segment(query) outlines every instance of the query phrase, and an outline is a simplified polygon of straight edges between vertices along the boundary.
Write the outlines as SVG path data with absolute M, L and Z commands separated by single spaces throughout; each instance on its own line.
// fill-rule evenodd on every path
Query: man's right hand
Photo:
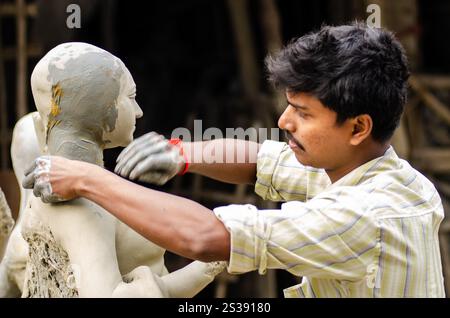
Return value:
M 155 132 L 150 132 L 136 139 L 123 150 L 117 159 L 117 164 L 114 172 L 126 178 L 156 184 L 161 186 L 185 168 L 186 162 L 182 154 L 180 147 L 170 144 L 168 140 Z

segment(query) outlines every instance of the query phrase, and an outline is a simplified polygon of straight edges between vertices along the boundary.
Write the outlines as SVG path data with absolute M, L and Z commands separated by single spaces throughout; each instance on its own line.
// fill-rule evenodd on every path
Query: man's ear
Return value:
M 47 153 L 46 140 L 46 130 L 44 126 L 44 124 L 40 115 L 39 112 L 33 112 L 32 115 L 35 130 L 40 149 L 43 154 Z
M 363 114 L 357 116 L 351 120 L 351 123 L 353 127 L 352 134 L 350 141 L 350 143 L 354 146 L 356 146 L 360 144 L 370 136 L 372 131 L 373 126 L 373 122 L 371 117 L 367 114 Z

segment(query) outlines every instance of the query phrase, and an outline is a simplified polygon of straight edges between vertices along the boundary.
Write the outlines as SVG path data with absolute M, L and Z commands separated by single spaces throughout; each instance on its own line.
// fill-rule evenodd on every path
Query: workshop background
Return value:
M 216 127 L 223 129 L 230 127 L 276 127 L 277 119 L 285 106 L 283 99 L 267 84 L 263 60 L 268 53 L 275 52 L 290 40 L 318 28 L 323 24 L 340 24 L 356 20 L 367 21 L 372 15 L 367 11 L 369 4 L 377 4 L 381 10 L 381 25 L 395 32 L 407 51 L 412 71 L 408 104 L 400 126 L 395 135 L 394 146 L 399 154 L 432 180 L 442 197 L 447 216 L 442 225 L 439 233 L 447 295 L 450 295 L 450 137 L 450 42 L 447 37 L 450 33 L 450 2 L 445 0 L 426 1 L 422 0 L 314 0 L 155 0 L 150 2 L 114 0 L 0 0 L 0 186 L 16 216 L 19 203 L 19 189 L 11 167 L 10 146 L 12 131 L 17 120 L 27 113 L 35 110 L 29 80 L 35 64 L 49 50 L 62 42 L 83 41 L 102 47 L 122 59 L 132 74 L 137 86 L 137 100 L 145 115 L 137 121 L 136 137 L 153 130 L 168 136 L 176 127 L 186 127 L 192 130 L 194 119 L 203 119 L 203 128 Z M 200 176 L 187 175 L 175 179 L 159 189 L 191 198 L 211 208 L 232 203 L 251 203 L 263 208 L 274 208 L 276 204 L 264 202 L 255 195 L 251 186 L 225 185 Z M 282 289 L 298 283 L 301 279 L 281 270 L 270 270 L 263 276 L 256 273 L 233 276 L 224 273 L 196 297 L 282 297 Z M 165 261 L 170 271 L 179 268 L 191 261 L 167 252 Z M 68 10 L 69 4 L 78 4 L 81 13 L 80 28 L 69 28 L 67 22 L 74 10 Z M 105 154 L 106 168 L 112 169 L 120 149 L 107 150 Z

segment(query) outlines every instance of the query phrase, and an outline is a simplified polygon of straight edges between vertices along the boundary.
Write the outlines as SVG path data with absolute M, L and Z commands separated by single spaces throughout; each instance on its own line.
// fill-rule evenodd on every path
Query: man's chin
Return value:
M 306 158 L 300 153 L 301 151 L 297 149 L 295 150 L 298 150 L 294 152 L 294 154 L 296 158 L 299 163 L 305 166 L 309 166 L 310 164 Z
M 304 166 L 321 169 L 321 167 L 319 167 L 310 160 L 308 158 L 305 154 L 305 152 L 301 150 L 299 152 L 297 148 L 297 151 L 294 152 L 296 158 L 298 162 Z

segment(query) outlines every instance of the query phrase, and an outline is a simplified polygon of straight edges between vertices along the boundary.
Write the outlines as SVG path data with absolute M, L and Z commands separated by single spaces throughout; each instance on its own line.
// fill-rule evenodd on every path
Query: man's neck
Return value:
M 366 149 L 362 149 L 355 152 L 353 159 L 345 165 L 335 169 L 326 170 L 326 174 L 327 173 L 332 183 L 334 183 L 346 175 L 360 166 L 376 158 L 383 156 L 386 151 L 390 146 L 389 142 L 380 145 L 380 144 L 371 146 L 367 146 Z

